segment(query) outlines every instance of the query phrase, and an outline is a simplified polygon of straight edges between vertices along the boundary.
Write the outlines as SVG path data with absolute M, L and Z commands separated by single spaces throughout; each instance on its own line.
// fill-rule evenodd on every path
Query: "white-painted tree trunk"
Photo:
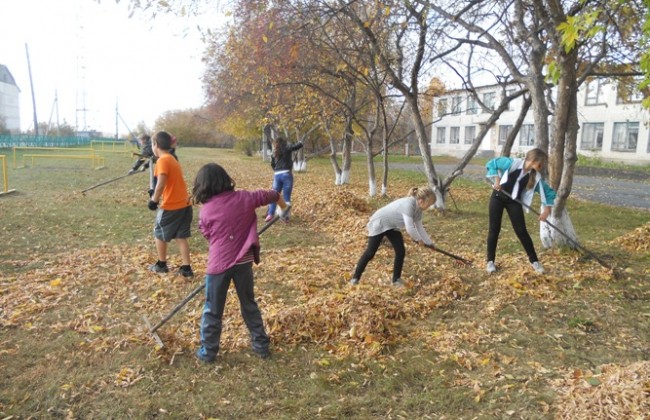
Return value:
M 350 171 L 348 170 L 343 170 L 341 174 L 341 181 L 339 185 L 348 184 L 349 184 L 350 180 Z
M 387 187 L 384 183 L 381 188 L 381 196 L 386 196 L 387 194 Z
M 307 161 L 305 160 L 300 160 L 302 161 L 298 161 L 294 162 L 293 168 L 295 172 L 306 172 L 307 168 Z
M 375 197 L 377 192 L 376 183 L 374 180 L 369 180 L 369 196 L 371 197 Z
M 342 174 L 338 173 L 336 173 L 335 176 L 335 185 L 342 185 Z
M 445 209 L 445 198 L 440 188 L 432 188 L 433 191 L 436 198 L 436 200 L 433 206 L 435 208 L 444 211 Z
M 573 243 L 546 222 L 540 222 L 540 239 L 544 248 L 563 247 L 569 247 L 575 249 L 577 241 L 577 235 L 567 211 L 564 208 L 560 217 L 550 216 L 547 219 L 548 221 L 572 239 L 575 243 Z

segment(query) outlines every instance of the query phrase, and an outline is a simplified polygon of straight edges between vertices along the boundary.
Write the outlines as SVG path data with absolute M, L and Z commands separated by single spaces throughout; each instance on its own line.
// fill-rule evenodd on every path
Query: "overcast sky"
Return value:
M 203 47 L 197 25 L 214 27 L 224 20 L 216 13 L 196 18 L 181 18 L 165 15 L 149 21 L 141 12 L 129 18 L 128 0 L 123 0 L 117 5 L 114 0 L 104 0 L 99 3 L 95 0 L 0 0 L 0 63 L 8 67 L 20 89 L 21 130 L 33 129 L 34 120 L 26 44 L 29 54 L 38 121 L 53 124 L 66 122 L 81 129 L 95 129 L 113 137 L 116 129 L 120 135 L 134 129 L 141 120 L 151 129 L 156 118 L 166 111 L 199 107 L 205 102 L 200 79 L 203 72 L 202 55 Z

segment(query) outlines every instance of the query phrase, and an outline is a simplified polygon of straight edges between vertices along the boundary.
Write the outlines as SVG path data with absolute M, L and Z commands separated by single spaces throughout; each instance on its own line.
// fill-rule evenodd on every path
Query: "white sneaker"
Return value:
M 399 287 L 405 287 L 405 284 L 401 278 L 397 278 L 391 282 L 392 286 Z
M 544 273 L 544 269 L 540 262 L 538 261 L 536 261 L 531 264 L 534 269 L 536 272 L 541 274 Z
M 350 284 L 354 286 L 354 285 L 358 285 L 359 283 L 359 279 L 355 278 L 353 278 L 350 280 Z
M 494 262 L 492 261 L 488 261 L 487 266 L 487 271 L 490 275 L 491 274 L 495 272 L 496 272 L 496 267 Z

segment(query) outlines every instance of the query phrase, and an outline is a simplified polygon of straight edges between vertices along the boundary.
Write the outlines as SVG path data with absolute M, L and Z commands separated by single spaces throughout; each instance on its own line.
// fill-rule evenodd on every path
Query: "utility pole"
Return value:
M 30 61 L 27 42 L 25 45 L 27 60 L 30 83 L 32 98 L 33 110 L 34 128 L 34 132 L 37 137 L 39 134 L 38 122 L 37 115 L 35 97 Z
M 119 120 L 118 101 L 116 97 L 115 117 L 115 121 L 116 126 L 115 133 L 115 141 L 117 142 L 119 138 L 118 132 Z

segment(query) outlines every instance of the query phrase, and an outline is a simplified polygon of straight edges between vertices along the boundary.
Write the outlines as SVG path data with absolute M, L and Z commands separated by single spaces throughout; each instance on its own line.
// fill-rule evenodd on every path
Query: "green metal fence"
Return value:
M 68 147 L 89 146 L 93 142 L 115 142 L 115 139 L 108 138 L 88 137 L 63 137 L 45 136 L 23 135 L 0 135 L 0 149 L 5 148 L 9 149 L 13 147 Z

